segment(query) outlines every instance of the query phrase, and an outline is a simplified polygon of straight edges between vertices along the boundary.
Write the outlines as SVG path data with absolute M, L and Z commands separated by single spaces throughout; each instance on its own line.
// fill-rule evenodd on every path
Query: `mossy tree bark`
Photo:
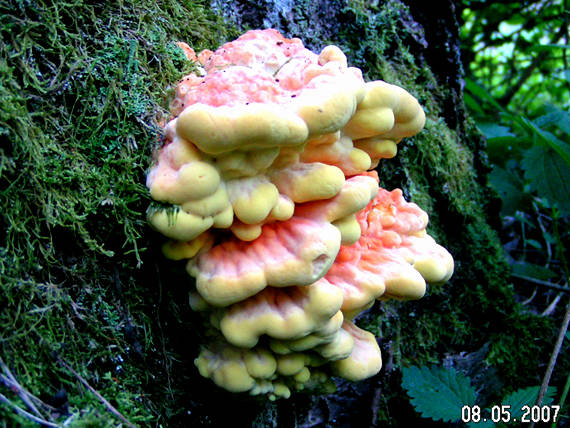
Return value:
M 79 381 L 78 374 L 132 422 L 141 426 L 179 427 L 213 425 L 280 427 L 303 426 L 413 426 L 420 423 L 399 383 L 401 365 L 437 363 L 465 352 L 483 354 L 465 369 L 481 374 L 481 358 L 495 365 L 497 375 L 514 386 L 536 384 L 534 355 L 549 338 L 534 340 L 545 321 L 516 313 L 513 293 L 507 282 L 507 267 L 493 226 L 497 227 L 497 202 L 486 186 L 487 167 L 481 138 L 466 113 L 462 100 L 462 79 L 457 22 L 453 2 L 306 0 L 299 2 L 270 0 L 202 3 L 167 0 L 158 5 L 150 1 L 125 2 L 119 6 L 74 3 L 74 7 L 39 1 L 31 2 L 0 2 L 0 71 L 2 102 L 0 136 L 8 143 L 0 147 L 1 274 L 0 355 L 25 390 L 59 409 L 40 408 L 43 419 L 60 422 L 68 417 L 75 426 L 114 426 L 121 422 Z M 165 117 L 167 87 L 181 77 L 187 66 L 173 42 L 182 39 L 197 50 L 213 49 L 249 28 L 275 27 L 289 37 L 299 37 L 316 52 L 328 44 L 336 44 L 347 54 L 350 64 L 361 68 L 368 79 L 382 79 L 408 89 L 426 109 L 428 118 L 424 132 L 401 143 L 397 157 L 381 163 L 378 170 L 383 188 L 402 188 L 407 199 L 416 202 L 431 215 L 430 233 L 453 253 L 457 272 L 446 286 L 431 289 L 427 297 L 417 302 L 379 304 L 357 321 L 379 336 L 385 364 L 379 375 L 360 383 L 339 382 L 337 393 L 319 396 L 301 394 L 273 403 L 224 392 L 198 375 L 193 364 L 203 333 L 187 302 L 187 276 L 179 266 L 162 260 L 159 239 L 148 231 L 143 215 L 149 201 L 144 185 L 145 170 L 157 145 L 157 117 Z M 507 328 L 528 346 L 515 362 L 506 357 L 519 345 L 498 340 Z M 12 418 L 22 425 L 34 426 L 29 419 L 0 406 L 0 418 Z M 26 409 L 21 393 L 0 390 L 15 405 Z

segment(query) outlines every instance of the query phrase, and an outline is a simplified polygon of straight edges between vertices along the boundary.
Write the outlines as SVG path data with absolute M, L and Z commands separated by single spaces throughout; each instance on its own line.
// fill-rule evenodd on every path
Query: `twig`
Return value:
M 535 405 L 539 406 L 541 405 L 549 384 L 550 379 L 552 375 L 556 362 L 558 356 L 560 352 L 570 321 L 570 302 L 569 302 L 566 309 L 566 313 L 561 326 L 555 346 L 553 351 L 546 371 L 543 380 Z M 531 421 L 530 428 L 533 428 L 535 423 Z
M 51 408 L 36 397 L 29 393 L 26 389 L 21 386 L 15 377 L 11 372 L 8 367 L 0 357 L 0 367 L 4 373 L 4 375 L 0 375 L 0 381 L 6 385 L 10 389 L 15 392 L 28 408 L 33 411 L 38 418 L 43 418 L 44 416 L 35 405 L 32 400 L 34 400 L 46 408 Z
M 102 402 L 109 412 L 113 414 L 117 417 L 129 427 L 133 428 L 137 427 L 132 423 L 124 416 L 113 406 L 80 375 L 64 361 L 58 357 L 57 360 L 60 364 L 72 373 L 80 382 Z
M 2 360 L 0 358 L 0 364 L 6 376 L 0 374 L 0 380 L 9 388 L 19 396 L 29 409 L 33 411 L 38 417 L 43 417 L 39 411 L 36 407 L 30 400 L 28 396 L 23 392 L 23 388 L 19 384 L 9 370 Z
M 0 374 L 0 382 L 4 384 L 20 398 L 29 409 L 33 411 L 38 417 L 44 417 L 39 411 L 36 406 L 32 403 L 27 395 L 19 384 L 10 378 Z
M 551 245 L 548 239 L 547 238 L 547 232 L 545 226 L 542 224 L 541 219 L 541 214 L 536 202 L 537 201 L 533 201 L 532 204 L 536 214 L 536 220 L 542 232 L 542 236 L 544 240 L 546 246 L 548 258 L 547 256 L 547 262 L 545 267 L 549 267 L 550 262 L 551 264 L 552 256 L 552 250 Z
M 562 297 L 562 293 L 558 293 L 556 296 L 548 306 L 541 314 L 541 316 L 548 316 L 552 314 L 555 310 L 559 301 L 560 301 Z
M 525 276 L 523 275 L 512 273 L 511 276 L 531 282 L 545 287 L 564 292 L 570 294 L 570 288 L 563 286 L 562 286 L 545 281 L 530 277 Z
M 2 394 L 0 394 L 0 401 L 12 407 L 16 412 L 29 419 L 44 426 L 59 428 L 60 425 L 47 421 L 28 412 L 13 403 L 7 398 Z
M 531 296 L 527 299 L 522 302 L 522 305 L 525 306 L 529 304 L 533 300 L 537 293 L 537 287 L 535 287 Z

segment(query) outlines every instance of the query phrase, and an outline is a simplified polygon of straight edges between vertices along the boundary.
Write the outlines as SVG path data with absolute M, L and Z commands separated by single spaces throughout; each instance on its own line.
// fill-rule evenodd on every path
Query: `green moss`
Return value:
M 160 327 L 152 295 L 157 293 L 156 275 L 152 275 L 152 254 L 147 253 L 149 239 L 145 213 L 149 201 L 144 178 L 155 147 L 160 144 L 158 124 L 167 113 L 168 98 L 165 90 L 193 67 L 174 42 L 184 39 L 197 49 L 212 48 L 237 35 L 199 2 L 151 1 L 92 3 L 79 1 L 57 2 L 41 1 L 0 1 L 0 135 L 3 140 L 0 155 L 0 353 L 24 389 L 47 402 L 61 388 L 67 391 L 71 415 L 70 426 L 116 426 L 120 421 L 57 360 L 64 360 L 132 422 L 146 427 L 180 411 L 181 405 L 167 401 L 163 383 L 154 384 L 153 378 L 166 370 L 171 357 L 162 351 Z M 0 420 L 14 420 L 21 426 L 32 426 L 31 420 L 16 415 L 4 406 L 0 408 Z M 17 406 L 26 407 L 15 395 L 3 391 Z M 44 417 L 64 422 L 46 409 Z
M 508 336 L 495 331 L 491 338 L 491 348 L 487 359 L 491 365 L 498 367 L 500 377 L 507 386 L 508 392 L 514 391 L 518 387 L 540 385 L 546 369 L 536 365 L 539 356 L 547 356 L 556 340 L 555 329 L 551 319 L 547 317 L 541 317 L 520 311 L 508 314 L 504 324 L 505 331 L 509 332 Z M 561 371 L 561 377 L 565 372 Z

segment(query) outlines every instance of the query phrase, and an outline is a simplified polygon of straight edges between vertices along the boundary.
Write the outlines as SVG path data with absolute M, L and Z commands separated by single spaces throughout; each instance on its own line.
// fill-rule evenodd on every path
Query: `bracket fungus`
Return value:
M 373 335 L 355 326 L 354 317 L 380 299 L 419 299 L 426 291 L 426 282 L 444 283 L 453 273 L 453 258 L 425 232 L 429 217 L 417 205 L 405 201 L 399 188 L 390 192 L 379 187 L 375 168 L 380 160 L 395 156 L 397 142 L 423 129 L 425 113 L 415 98 L 402 88 L 380 81 L 366 83 L 359 68 L 348 67 L 346 57 L 337 46 L 328 46 L 318 55 L 306 49 L 299 39 L 287 39 L 272 29 L 251 31 L 213 51 L 196 54 L 186 43 L 179 44 L 200 71 L 179 81 L 172 105 L 172 118 L 165 126 L 165 142 L 146 178 L 151 197 L 162 204 L 147 211 L 151 226 L 170 239 L 162 246 L 165 257 L 186 262 L 186 270 L 196 282 L 188 281 L 191 307 L 203 315 L 201 319 L 211 331 L 195 363 L 200 373 L 228 391 L 267 395 L 271 399 L 289 396 L 292 391 L 327 382 L 331 374 L 355 381 L 375 375 L 381 368 L 380 349 Z

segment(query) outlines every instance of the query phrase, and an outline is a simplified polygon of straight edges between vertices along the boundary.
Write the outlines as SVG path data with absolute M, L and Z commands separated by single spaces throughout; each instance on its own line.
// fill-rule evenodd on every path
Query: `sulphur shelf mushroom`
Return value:
M 203 315 L 202 319 L 211 333 L 195 362 L 200 374 L 228 391 L 279 398 L 310 386 L 328 384 L 331 375 L 357 381 L 377 374 L 381 367 L 381 352 L 374 336 L 355 325 L 354 318 L 378 299 L 418 299 L 425 294 L 426 282 L 444 283 L 453 273 L 453 258 L 426 233 L 428 215 L 416 205 L 405 201 L 399 188 L 390 192 L 379 187 L 375 168 L 380 160 L 395 157 L 399 141 L 420 131 L 425 123 L 425 113 L 415 98 L 402 88 L 382 81 L 365 82 L 359 69 L 348 66 L 346 57 L 338 47 L 326 46 L 319 55 L 307 50 L 299 39 L 288 39 L 272 29 L 251 31 L 215 50 L 196 54 L 187 44 L 179 43 L 190 61 L 196 62 L 198 72 L 185 77 L 177 84 L 170 122 L 165 125 L 165 142 L 146 178 L 151 197 L 159 203 L 148 209 L 149 224 L 169 239 L 162 245 L 165 257 L 184 263 L 194 281 L 188 280 L 191 307 Z

